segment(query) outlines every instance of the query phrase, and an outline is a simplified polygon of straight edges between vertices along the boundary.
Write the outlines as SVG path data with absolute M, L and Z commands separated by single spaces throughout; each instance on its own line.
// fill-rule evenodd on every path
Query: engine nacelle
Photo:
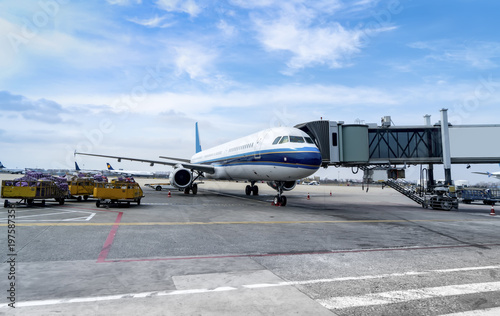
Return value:
M 170 181 L 173 186 L 180 189 L 183 189 L 191 185 L 191 184 L 193 180 L 193 176 L 192 172 L 188 169 L 182 168 L 178 168 L 173 171 L 173 172 L 170 177 Z
M 286 181 L 285 183 L 284 181 L 283 190 L 285 191 L 289 191 L 294 189 L 296 185 L 297 181 Z M 278 189 L 278 186 L 276 182 L 274 181 L 270 181 L 266 183 L 271 187 L 276 190 Z

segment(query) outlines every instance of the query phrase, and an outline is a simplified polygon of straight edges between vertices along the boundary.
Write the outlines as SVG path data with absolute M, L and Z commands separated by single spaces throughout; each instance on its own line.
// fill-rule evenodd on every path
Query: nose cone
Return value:
M 300 164 L 304 166 L 305 168 L 313 170 L 317 170 L 321 166 L 322 160 L 321 154 L 318 148 L 314 147 L 310 147 L 308 151 L 304 152 L 300 160 Z

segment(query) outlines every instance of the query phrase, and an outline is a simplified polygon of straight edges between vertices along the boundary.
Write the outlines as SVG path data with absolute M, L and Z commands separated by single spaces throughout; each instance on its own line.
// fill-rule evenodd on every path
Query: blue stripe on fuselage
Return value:
M 228 156 L 220 158 L 199 162 L 201 164 L 210 164 L 223 167 L 225 166 L 246 165 L 271 165 L 296 168 L 313 169 L 318 169 L 322 162 L 321 155 L 318 149 L 314 147 L 302 147 L 304 148 L 290 149 L 277 149 L 247 152 L 243 154 Z M 286 156 L 286 162 L 284 159 Z

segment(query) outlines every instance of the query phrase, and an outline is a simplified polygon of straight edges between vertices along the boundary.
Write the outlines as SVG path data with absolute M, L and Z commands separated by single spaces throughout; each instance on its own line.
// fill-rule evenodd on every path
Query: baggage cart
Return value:
M 95 183 L 93 195 L 97 200 L 96 202 L 96 206 L 99 207 L 102 205 L 107 205 L 120 204 L 125 203 L 128 207 L 132 201 L 140 205 L 142 197 L 144 197 L 143 192 L 139 184 L 134 181 L 113 180 L 108 183 Z
M 51 180 L 44 180 L 41 179 L 37 180 L 3 180 L 1 187 L 1 197 L 5 199 L 4 206 L 6 208 L 16 205 L 21 205 L 21 204 L 30 206 L 34 204 L 35 201 L 41 201 L 41 205 L 44 206 L 47 199 L 55 199 L 61 205 L 63 205 L 68 192 L 67 188 L 58 186 L 56 182 Z M 19 201 L 13 203 L 7 199 L 19 199 Z

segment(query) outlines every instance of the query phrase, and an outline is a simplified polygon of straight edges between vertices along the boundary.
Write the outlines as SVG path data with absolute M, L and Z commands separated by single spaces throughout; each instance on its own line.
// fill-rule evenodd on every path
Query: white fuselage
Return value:
M 191 163 L 212 165 L 215 170 L 215 174 L 206 174 L 207 178 L 226 180 L 273 181 L 290 181 L 308 177 L 318 170 L 322 162 L 320 152 L 316 145 L 312 142 L 308 135 L 299 129 L 287 127 L 280 127 L 265 130 L 197 153 L 191 159 Z

